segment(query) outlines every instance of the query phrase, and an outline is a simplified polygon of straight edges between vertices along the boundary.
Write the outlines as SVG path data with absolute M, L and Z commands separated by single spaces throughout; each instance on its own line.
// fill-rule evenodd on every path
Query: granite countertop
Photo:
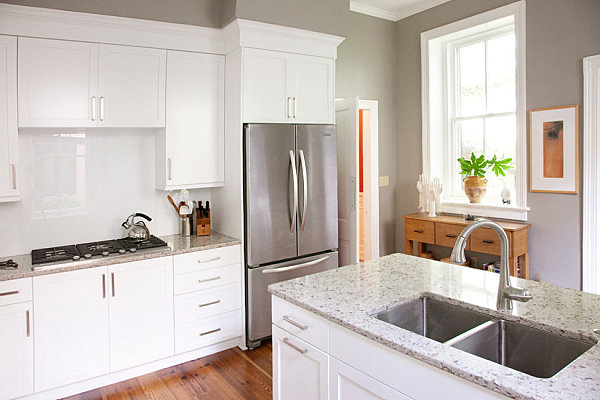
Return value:
M 600 338 L 592 329 L 600 328 L 600 296 L 513 277 L 512 285 L 529 289 L 534 298 L 526 303 L 513 301 L 513 311 L 496 311 L 496 299 L 499 275 L 494 273 L 457 266 L 402 254 L 393 254 L 372 261 L 340 268 L 271 285 L 268 289 L 271 293 L 368 338 L 458 376 L 507 396 L 519 399 L 600 399 L 600 345 L 597 344 L 553 377 L 545 379 L 534 377 L 475 356 L 376 319 L 370 316 L 407 300 L 414 299 L 425 293 L 433 297 L 441 297 L 450 302 L 488 313 L 492 316 L 551 331 L 557 334 L 595 344 Z
M 117 264 L 161 257 L 205 250 L 228 246 L 236 245 L 242 243 L 238 239 L 212 231 L 211 236 L 191 236 L 187 237 L 179 235 L 160 236 L 170 247 L 163 250 L 149 252 L 131 253 L 124 255 L 104 258 L 100 258 L 51 266 L 33 271 L 31 261 L 31 254 L 4 257 L 0 257 L 0 262 L 11 259 L 18 264 L 18 268 L 14 270 L 0 270 L 0 281 L 16 279 L 88 268 L 100 266 Z

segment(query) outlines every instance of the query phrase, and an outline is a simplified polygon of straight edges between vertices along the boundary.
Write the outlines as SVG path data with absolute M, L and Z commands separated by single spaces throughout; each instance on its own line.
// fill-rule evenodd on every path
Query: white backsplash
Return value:
M 124 233 L 121 223 L 133 212 L 142 212 L 154 218 L 148 225 L 152 234 L 159 235 L 178 233 L 178 218 L 166 197 L 168 192 L 155 190 L 155 131 L 150 129 L 64 129 L 32 129 L 19 131 L 21 202 L 0 203 L 0 257 L 29 253 L 32 249 L 122 237 Z M 190 190 L 191 200 L 210 200 L 211 189 Z

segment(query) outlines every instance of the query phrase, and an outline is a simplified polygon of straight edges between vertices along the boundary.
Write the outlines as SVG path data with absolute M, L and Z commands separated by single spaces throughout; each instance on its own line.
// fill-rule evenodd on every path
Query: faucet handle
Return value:
M 506 288 L 505 288 L 504 292 L 506 297 L 510 299 L 519 301 L 524 302 L 531 300 L 533 297 L 529 290 L 510 286 Z

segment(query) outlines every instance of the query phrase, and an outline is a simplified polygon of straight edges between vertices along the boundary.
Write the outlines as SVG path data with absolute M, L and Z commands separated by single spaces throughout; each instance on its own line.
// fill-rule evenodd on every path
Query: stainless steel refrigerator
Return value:
M 245 226 L 247 343 L 250 348 L 258 347 L 262 340 L 271 336 L 271 299 L 266 287 L 270 284 L 338 267 L 337 154 L 336 127 L 331 125 L 251 124 L 245 124 L 244 129 L 244 188 Z

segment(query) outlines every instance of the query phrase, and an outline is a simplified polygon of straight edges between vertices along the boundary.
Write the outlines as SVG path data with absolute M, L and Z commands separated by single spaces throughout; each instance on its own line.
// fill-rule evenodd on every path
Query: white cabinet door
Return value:
M 35 308 L 34 318 L 35 336 L 35 390 L 40 391 L 109 373 L 108 281 L 105 267 L 100 267 L 41 276 L 33 277 L 33 296 Z
M 55 40 L 26 38 L 20 37 L 18 45 L 18 83 L 19 127 L 96 127 L 93 108 L 97 91 L 98 44 Z
M 27 302 L 0 307 L 0 345 L 0 398 L 7 399 L 23 396 L 33 392 L 33 336 L 31 320 L 31 302 Z
M 98 127 L 165 127 L 165 92 L 166 50 L 153 49 L 111 45 L 99 45 L 98 89 L 99 115 Z
M 160 258 L 108 266 L 108 271 L 110 279 L 109 301 L 110 315 L 110 368 L 111 372 L 120 370 L 174 355 L 173 278 L 172 257 Z
M 243 106 L 244 122 L 252 123 L 289 122 L 291 118 L 291 99 L 286 93 L 286 53 L 262 50 L 245 49 L 243 60 Z
M 17 115 L 17 38 L 6 36 L 0 36 L 0 202 L 7 201 L 14 201 L 19 200 L 20 188 L 19 177 Z
M 299 123 L 334 123 L 334 60 L 328 58 L 297 55 L 287 55 L 287 96 L 293 99 L 292 121 Z
M 288 400 L 292 399 L 305 400 L 328 399 L 328 355 L 305 342 L 273 325 L 272 330 L 273 358 L 273 378 L 274 400 Z
M 157 151 L 166 151 L 166 157 L 157 157 L 157 167 L 162 170 L 157 172 L 157 179 L 162 189 L 222 186 L 224 181 L 224 83 L 225 61 L 224 56 L 174 51 L 168 51 L 166 120 L 165 142 L 159 144 Z
M 330 391 L 330 395 L 329 400 L 411 400 L 411 398 L 391 388 L 359 371 L 330 356 L 330 381 L 329 385 Z

